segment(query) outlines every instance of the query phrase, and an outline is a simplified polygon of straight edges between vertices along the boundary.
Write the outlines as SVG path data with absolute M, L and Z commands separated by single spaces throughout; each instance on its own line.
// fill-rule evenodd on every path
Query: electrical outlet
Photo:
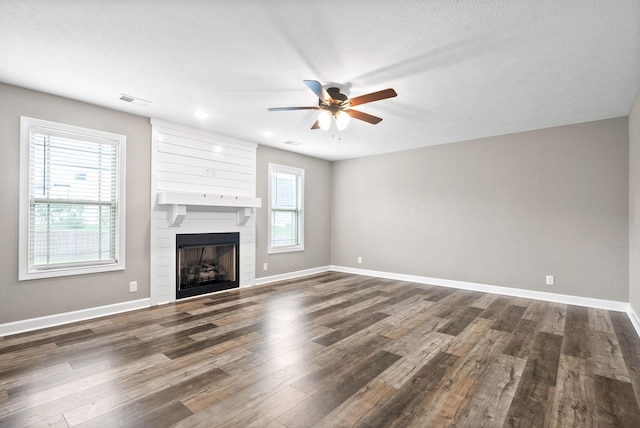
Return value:
M 268 269 L 268 263 L 263 263 L 263 271 L 267 271 Z
M 546 275 L 546 285 L 554 285 L 554 276 L 552 275 Z
M 360 264 L 362 263 L 362 257 L 358 257 L 357 259 L 357 263 Z
M 136 292 L 137 290 L 137 281 L 131 281 L 129 284 L 129 291 L 132 292 Z

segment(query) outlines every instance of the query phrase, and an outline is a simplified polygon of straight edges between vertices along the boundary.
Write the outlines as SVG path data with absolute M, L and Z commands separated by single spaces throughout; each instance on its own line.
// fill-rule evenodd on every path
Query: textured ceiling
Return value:
M 120 1 L 0 0 L 0 81 L 150 117 L 157 118 L 331 160 L 343 159 L 469 139 L 628 115 L 640 87 L 640 2 L 636 0 L 457 0 L 378 0 L 266 1 L 142 0 Z M 357 109 L 384 118 L 377 126 L 354 120 L 345 131 L 309 130 L 317 115 L 317 111 L 267 112 L 267 107 L 315 105 L 318 98 L 302 83 L 305 78 L 340 87 L 350 97 L 391 87 L 397 91 L 398 97 L 361 106 Z M 128 104 L 118 100 L 122 93 L 152 101 L 148 106 Z M 203 108 L 212 114 L 206 121 L 196 119 L 192 113 Z M 260 132 L 271 128 L 276 134 L 268 139 Z

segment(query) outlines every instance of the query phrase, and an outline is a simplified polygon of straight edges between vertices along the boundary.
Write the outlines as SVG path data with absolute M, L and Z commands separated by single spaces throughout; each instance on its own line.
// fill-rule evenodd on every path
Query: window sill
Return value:
M 304 251 L 304 246 L 300 245 L 300 246 L 285 247 L 273 248 L 269 248 L 268 250 L 268 254 L 275 254 L 284 253 L 295 252 Z
M 18 280 L 21 281 L 50 278 L 71 276 L 107 272 L 123 270 L 125 269 L 124 263 L 101 265 L 81 267 L 73 267 L 53 269 L 43 269 L 30 272 L 20 270 Z

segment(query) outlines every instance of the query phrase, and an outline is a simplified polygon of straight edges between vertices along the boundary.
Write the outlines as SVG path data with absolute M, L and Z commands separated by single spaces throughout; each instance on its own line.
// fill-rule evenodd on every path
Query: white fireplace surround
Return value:
M 255 281 L 255 210 L 261 206 L 261 199 L 255 197 L 256 167 L 256 154 L 257 144 L 152 119 L 151 188 L 152 199 L 150 245 L 151 258 L 150 287 L 150 300 L 152 305 L 176 301 L 176 234 L 240 232 L 240 287 L 253 285 Z

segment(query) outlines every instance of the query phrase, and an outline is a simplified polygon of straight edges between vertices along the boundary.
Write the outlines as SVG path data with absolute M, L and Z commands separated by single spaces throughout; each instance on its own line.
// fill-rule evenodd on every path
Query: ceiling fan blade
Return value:
M 349 110 L 344 110 L 352 117 L 372 124 L 376 124 L 383 120 L 383 119 L 363 112 L 351 109 L 347 109 Z
M 312 80 L 304 80 L 305 85 L 309 87 L 318 97 L 321 102 L 325 103 L 331 104 L 333 101 L 332 97 L 329 94 L 318 81 Z
M 310 129 L 320 129 L 319 123 L 320 122 L 316 120 L 316 121 L 312 126 Z
M 302 107 L 281 107 L 269 108 L 266 110 L 271 111 L 281 111 L 302 110 L 321 110 L 321 108 L 317 106 L 306 106 Z
M 397 96 L 397 94 L 394 89 L 387 89 L 375 92 L 352 98 L 348 100 L 351 106 L 355 106 L 376 101 L 384 99 L 391 98 Z

